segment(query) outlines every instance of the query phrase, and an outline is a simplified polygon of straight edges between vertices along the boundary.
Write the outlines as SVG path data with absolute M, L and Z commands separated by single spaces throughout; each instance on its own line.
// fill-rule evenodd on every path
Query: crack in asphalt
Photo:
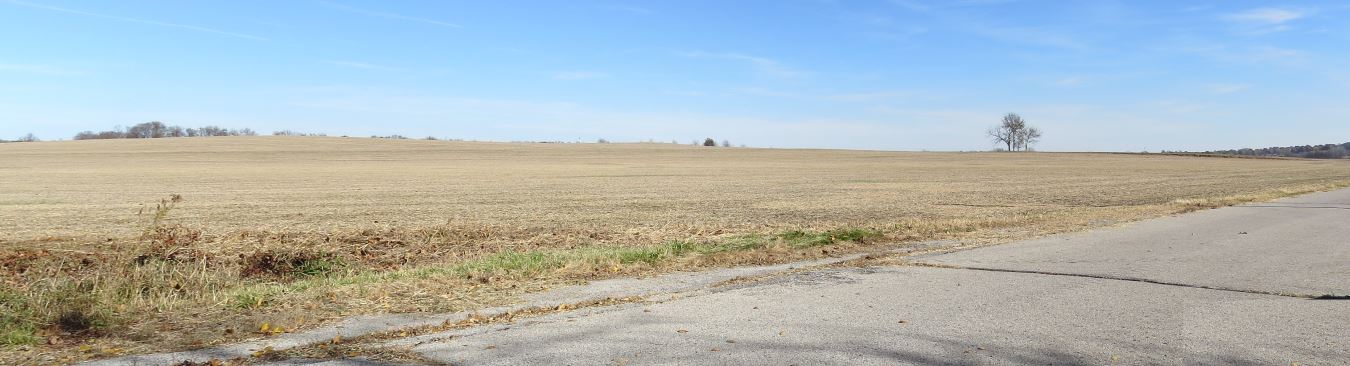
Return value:
M 1329 209 L 1350 210 L 1350 207 L 1336 206 L 1288 206 L 1266 205 L 1245 205 L 1241 206 L 1235 206 L 1233 207 L 1250 208 L 1284 208 L 1307 209 Z
M 1350 295 L 1320 294 L 1316 295 L 1293 293 L 1285 293 L 1235 288 L 1191 284 L 1165 281 L 1134 277 L 1101 275 L 1029 270 L 963 266 L 922 262 L 911 262 L 907 265 L 938 268 L 985 271 L 995 272 L 1050 275 L 1125 281 L 1147 283 L 1161 285 L 1211 290 L 1297 298 L 1316 300 L 1350 300 Z

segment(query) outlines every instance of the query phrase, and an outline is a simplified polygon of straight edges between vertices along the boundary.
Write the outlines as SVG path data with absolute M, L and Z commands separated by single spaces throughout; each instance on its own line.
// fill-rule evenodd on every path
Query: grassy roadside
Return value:
M 520 252 L 505 251 L 460 263 L 424 266 L 402 270 L 383 272 L 365 271 L 339 275 L 308 278 L 288 283 L 266 283 L 242 287 L 231 292 L 236 307 L 247 308 L 277 303 L 289 295 L 305 293 L 314 289 L 332 289 L 438 278 L 464 278 L 486 284 L 500 278 L 522 279 L 554 277 L 559 278 L 582 278 L 603 277 L 610 273 L 629 273 L 667 269 L 701 267 L 687 262 L 694 258 L 709 258 L 747 252 L 768 250 L 782 252 L 798 251 L 810 248 L 844 243 L 866 245 L 885 236 L 880 231 L 869 229 L 845 229 L 822 232 L 792 231 L 770 236 L 752 234 L 735 236 L 717 242 L 692 242 L 676 241 L 653 246 L 623 247 L 596 246 L 573 249 L 543 249 Z
M 904 219 L 885 227 L 728 234 L 706 239 L 631 246 L 601 245 L 527 248 L 472 247 L 475 231 L 456 227 L 420 228 L 352 237 L 278 233 L 231 233 L 225 240 L 174 222 L 171 215 L 182 197 L 165 198 L 147 217 L 147 225 L 138 238 L 111 242 L 101 251 L 57 248 L 13 250 L 0 257 L 6 273 L 21 271 L 28 276 L 6 276 L 0 294 L 0 363 L 67 362 L 125 354 L 202 347 L 306 328 L 351 315 L 393 312 L 448 312 L 510 303 L 518 295 L 583 280 L 740 265 L 774 263 L 825 256 L 877 246 L 946 239 L 982 242 L 998 242 L 1222 206 L 1273 199 L 1350 186 L 1348 181 L 1218 197 L 1178 200 L 1167 204 L 1060 209 L 1031 209 L 1015 214 L 943 220 Z

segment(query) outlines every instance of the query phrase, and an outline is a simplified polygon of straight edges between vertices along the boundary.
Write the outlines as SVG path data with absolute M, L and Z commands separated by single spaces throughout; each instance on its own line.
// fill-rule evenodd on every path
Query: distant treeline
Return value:
M 248 128 L 232 129 L 215 126 L 207 126 L 196 128 L 186 128 L 175 125 L 170 125 L 157 121 L 152 121 L 138 124 L 127 127 L 118 126 L 111 130 L 103 131 L 85 131 L 77 133 L 72 139 L 77 140 L 165 138 L 180 137 L 246 136 L 259 136 L 257 132 Z M 272 136 L 296 136 L 327 137 L 327 133 L 301 132 L 287 129 L 272 132 Z M 712 138 L 706 138 L 701 141 L 697 140 L 692 141 L 690 145 L 712 147 L 720 145 Z M 30 133 L 17 140 L 0 140 L 0 143 L 13 142 L 28 142 L 41 141 L 37 137 Z M 381 139 L 393 139 L 402 140 L 411 138 L 403 135 L 395 134 L 391 135 L 370 135 L 370 138 Z M 722 140 L 720 146 L 725 147 L 732 147 L 731 141 Z M 426 136 L 424 140 L 442 140 L 433 136 Z M 599 143 L 610 143 L 605 139 L 601 138 L 595 142 Z M 545 143 L 567 143 L 562 141 L 541 141 Z M 449 141 L 466 141 L 462 139 L 445 139 Z M 679 144 L 676 139 L 672 144 Z M 648 140 L 649 144 L 655 140 Z M 743 144 L 739 147 L 747 147 Z
M 1204 154 L 1213 154 L 1247 156 L 1260 156 L 1293 157 L 1319 159 L 1339 159 L 1350 158 L 1350 142 L 1340 144 L 1308 145 L 1299 146 L 1256 148 L 1247 148 L 1232 150 L 1205 151 Z
M 323 133 L 310 133 L 298 132 L 290 130 L 281 130 L 279 131 L 274 131 L 271 135 L 278 136 L 300 136 L 321 137 L 325 137 L 329 135 Z
M 8 140 L 0 139 L 0 143 L 24 142 L 33 142 L 42 141 L 38 137 L 31 133 L 26 134 L 26 135 L 15 140 Z
M 125 128 L 118 127 L 112 130 L 98 132 L 90 131 L 83 131 L 74 136 L 74 140 L 103 139 L 150 138 L 185 137 L 236 136 L 257 136 L 256 132 L 248 128 L 236 129 L 231 129 L 214 126 L 207 126 L 196 128 L 185 128 L 174 125 L 167 125 L 157 121 L 138 124 Z

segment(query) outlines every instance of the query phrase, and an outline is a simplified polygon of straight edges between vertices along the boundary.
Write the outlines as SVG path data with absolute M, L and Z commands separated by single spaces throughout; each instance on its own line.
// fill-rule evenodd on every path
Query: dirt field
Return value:
M 190 348 L 260 336 L 260 322 L 300 329 L 350 314 L 407 311 L 450 311 L 510 301 L 513 294 L 570 280 L 714 266 L 779 261 L 930 239 L 994 242 L 1107 225 L 1202 208 L 1350 185 L 1350 161 L 1270 160 L 1127 154 L 1013 153 L 909 153 L 862 151 L 713 148 L 665 144 L 515 144 L 352 138 L 226 137 L 0 144 L 0 304 L 0 362 L 66 361 L 161 349 Z
M 903 153 L 856 151 L 703 148 L 660 144 L 516 144 L 326 138 L 263 138 L 248 138 L 91 141 L 0 145 L 0 208 L 0 223 L 6 243 L 51 237 L 93 239 L 139 234 L 144 218 L 136 213 L 173 193 L 188 200 L 174 214 L 183 223 L 219 234 L 237 230 L 318 231 L 357 228 L 418 227 L 456 222 L 569 232 L 580 230 L 657 237 L 653 240 L 683 239 L 691 232 L 887 226 L 901 219 L 971 218 L 1051 210 L 1163 204 L 1179 199 L 1230 195 L 1350 178 L 1345 162 L 1193 158 L 1100 154 Z

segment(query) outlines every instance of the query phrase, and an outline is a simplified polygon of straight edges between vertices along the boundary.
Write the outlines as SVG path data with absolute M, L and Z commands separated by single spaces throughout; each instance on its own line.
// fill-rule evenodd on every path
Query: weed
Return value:
M 332 258 L 314 258 L 302 260 L 299 265 L 295 266 L 294 274 L 302 276 L 320 276 L 329 274 L 344 266 L 344 264 L 340 259 Z
M 648 247 L 644 248 L 620 249 L 616 252 L 619 263 L 623 264 L 644 263 L 650 265 L 654 265 L 667 255 L 666 248 L 654 247 Z
M 344 266 L 344 262 L 335 255 L 330 253 L 306 251 L 261 250 L 243 257 L 240 273 L 240 277 L 246 278 L 269 277 L 277 279 L 288 280 L 304 276 L 317 276 L 326 275 Z
M 94 325 L 94 320 L 92 314 L 85 310 L 74 309 L 76 310 L 68 310 L 60 315 L 55 322 L 61 330 L 72 333 L 83 332 L 91 329 Z
M 7 345 L 19 345 L 35 343 L 38 339 L 36 332 L 37 324 L 35 311 L 29 305 L 28 299 L 7 286 L 0 288 L 0 346 Z
M 673 241 L 665 244 L 669 251 L 671 256 L 680 257 L 690 253 L 698 252 L 699 247 L 695 244 L 682 241 Z
M 505 251 L 478 260 L 472 261 L 461 266 L 460 271 L 465 273 L 476 274 L 505 274 L 524 275 L 537 274 L 549 270 L 560 268 L 565 264 L 565 260 L 551 251 L 538 250 L 525 252 Z
M 266 307 L 275 303 L 275 299 L 279 291 L 276 285 L 262 285 L 264 286 L 244 287 L 236 291 L 232 296 L 232 307 L 240 309 L 254 309 Z
M 67 283 L 53 291 L 55 303 L 49 305 L 56 316 L 53 322 L 64 331 L 74 333 L 90 330 L 95 327 L 108 326 L 108 312 L 95 292 L 98 285 L 94 280 L 82 280 Z
M 178 194 L 171 194 L 168 198 L 162 199 L 157 204 L 153 213 L 149 224 L 142 234 L 142 238 L 150 237 L 153 231 L 161 227 L 163 223 L 168 217 L 170 213 L 179 203 L 183 201 L 183 197 Z
M 833 244 L 841 242 L 851 242 L 861 244 L 866 244 L 870 240 L 885 236 L 880 231 L 868 229 L 855 229 L 839 229 L 821 232 L 816 232 L 796 230 L 786 232 L 777 235 L 776 238 L 793 248 L 805 248 Z
M 713 253 L 741 251 L 757 249 L 766 247 L 770 241 L 766 236 L 755 234 L 740 235 L 733 236 L 702 247 L 698 251 L 701 253 L 709 254 Z

